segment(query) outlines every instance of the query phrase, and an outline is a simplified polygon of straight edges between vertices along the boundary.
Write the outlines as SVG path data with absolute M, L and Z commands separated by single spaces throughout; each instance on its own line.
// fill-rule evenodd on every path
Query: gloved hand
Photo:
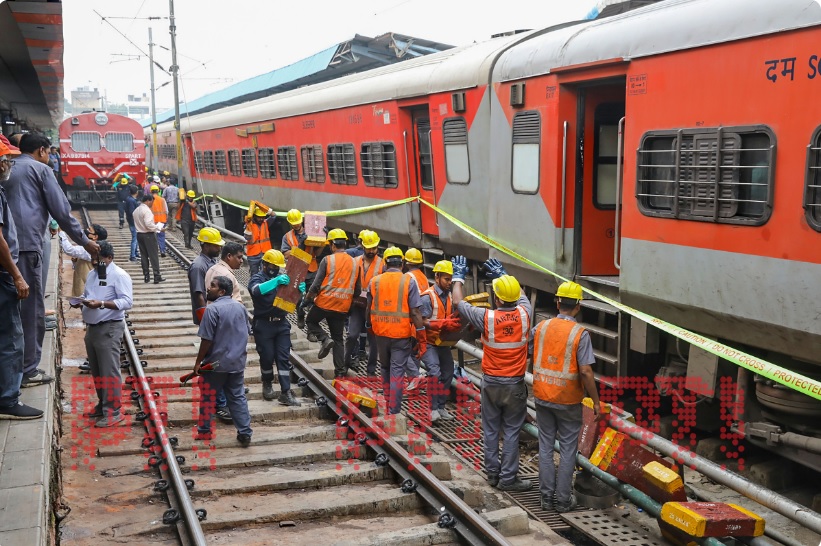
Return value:
M 452 279 L 453 282 L 459 282 L 464 283 L 466 275 L 468 271 L 467 261 L 464 256 L 459 255 L 452 258 L 451 261 L 453 265 L 453 271 L 454 271 Z
M 301 282 L 299 285 L 299 289 L 302 294 L 305 294 L 306 290 L 306 284 L 305 282 Z
M 266 295 L 280 286 L 289 284 L 290 280 L 289 276 L 283 273 L 274 278 L 267 281 L 259 284 L 259 290 L 262 295 Z
M 430 321 L 432 326 L 439 329 L 442 332 L 451 332 L 460 330 L 462 327 L 461 319 L 458 316 L 454 317 L 452 316 L 444 319 L 434 320 Z
M 492 258 L 487 260 L 484 264 L 485 271 L 488 278 L 493 279 L 500 277 L 507 274 L 505 269 L 501 262 L 498 259 Z
M 423 328 L 416 331 L 416 339 L 417 343 L 416 348 L 413 355 L 415 359 L 421 359 L 425 353 L 427 349 L 427 337 L 426 330 Z
M 203 317 L 206 310 L 206 307 L 202 307 L 195 310 L 195 314 L 197 318 L 198 322 L 201 322 Z

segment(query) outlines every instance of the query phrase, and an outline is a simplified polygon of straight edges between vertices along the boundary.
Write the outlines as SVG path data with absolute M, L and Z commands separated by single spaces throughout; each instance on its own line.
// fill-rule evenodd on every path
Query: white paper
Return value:
M 155 224 L 157 225 L 157 226 L 160 231 L 165 228 L 165 224 L 161 222 L 159 222 Z

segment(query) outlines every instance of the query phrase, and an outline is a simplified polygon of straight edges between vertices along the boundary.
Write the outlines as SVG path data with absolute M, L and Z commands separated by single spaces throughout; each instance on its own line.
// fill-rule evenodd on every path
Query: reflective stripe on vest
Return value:
M 416 281 L 417 282 L 418 290 L 420 294 L 427 290 L 430 285 L 428 279 L 424 273 L 419 269 L 414 269 L 407 272 L 411 274 Z
M 368 268 L 365 268 L 364 255 L 355 258 L 359 261 L 360 286 L 364 289 L 369 286 L 371 281 L 375 276 L 380 274 L 383 266 L 382 259 L 378 256 L 375 257 Z
M 295 247 L 304 250 L 300 244 L 298 238 L 293 229 L 286 233 L 286 241 L 291 248 Z M 308 272 L 314 272 L 318 270 L 318 263 L 315 256 L 313 256 L 312 260 L 308 267 Z
M 249 225 L 249 230 L 251 233 L 251 239 L 246 248 L 246 252 L 248 256 L 256 256 L 262 254 L 271 248 L 269 232 L 267 221 L 265 221 L 260 225 L 258 225 L 252 221 Z
M 452 312 L 452 299 L 450 294 L 447 294 L 445 307 L 443 305 L 436 291 L 435 284 L 422 293 L 430 298 L 432 309 L 431 320 L 440 320 L 451 316 Z M 429 343 L 436 345 L 452 346 L 457 343 L 454 341 L 442 341 L 438 334 L 434 334 L 428 328 L 427 338 Z
M 504 377 L 523 377 L 527 369 L 527 345 L 529 325 L 529 319 L 527 311 L 518 304 L 514 310 L 494 310 L 486 312 L 482 337 L 484 355 L 482 361 L 482 372 L 490 375 Z
M 410 315 L 408 301 L 410 283 L 414 282 L 410 275 L 397 272 L 386 272 L 373 278 L 369 289 L 372 296 L 371 302 L 370 319 L 375 335 L 397 339 L 411 337 L 415 334 Z
M 154 218 L 154 222 L 157 223 L 161 222 L 163 223 L 167 223 L 167 212 L 165 200 L 161 197 L 155 195 L 151 208 Z
M 584 396 L 584 390 L 580 380 L 579 368 L 576 356 L 580 340 L 585 328 L 576 322 L 557 318 L 541 321 L 536 330 L 534 357 L 534 395 L 539 399 L 559 404 L 579 404 Z
M 315 299 L 315 304 L 326 310 L 348 313 L 352 302 L 357 275 L 357 265 L 354 259 L 344 252 L 336 252 L 326 258 L 326 273 L 321 286 L 320 292 Z

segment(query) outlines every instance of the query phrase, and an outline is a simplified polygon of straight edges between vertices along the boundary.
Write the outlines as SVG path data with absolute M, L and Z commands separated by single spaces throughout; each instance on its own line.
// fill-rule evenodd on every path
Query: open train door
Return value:
M 407 144 L 410 149 L 408 151 L 411 175 L 411 180 L 417 195 L 428 202 L 435 205 L 442 188 L 437 189 L 433 167 L 432 139 L 433 133 L 427 105 L 423 107 L 416 107 L 411 110 L 412 124 L 412 137 Z M 439 237 L 438 216 L 430 207 L 420 204 L 421 225 L 423 234 L 435 237 Z
M 619 227 L 621 204 L 620 186 L 623 166 L 622 132 L 624 127 L 625 105 L 625 77 L 617 77 L 574 85 L 577 102 L 577 122 L 575 163 L 574 242 L 575 270 L 579 275 L 602 277 L 618 275 Z

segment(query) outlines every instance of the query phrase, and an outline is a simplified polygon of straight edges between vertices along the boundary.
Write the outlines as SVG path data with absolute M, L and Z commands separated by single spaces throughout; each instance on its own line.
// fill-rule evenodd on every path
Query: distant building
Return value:
M 92 89 L 88 86 L 84 86 L 71 91 L 71 114 L 79 114 L 85 111 L 98 110 L 102 110 L 102 105 L 101 96 L 97 88 Z

